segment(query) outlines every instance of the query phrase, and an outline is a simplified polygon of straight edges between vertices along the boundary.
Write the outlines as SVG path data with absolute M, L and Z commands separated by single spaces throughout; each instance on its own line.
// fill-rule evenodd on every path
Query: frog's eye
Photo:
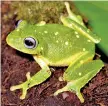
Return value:
M 35 48 L 37 44 L 37 42 L 34 38 L 30 37 L 24 39 L 24 44 L 26 48 L 31 49 Z

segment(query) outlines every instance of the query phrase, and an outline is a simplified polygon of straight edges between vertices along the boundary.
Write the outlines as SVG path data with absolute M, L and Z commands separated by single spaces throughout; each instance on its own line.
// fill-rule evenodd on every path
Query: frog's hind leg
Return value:
M 64 80 L 68 81 L 67 82 L 67 85 L 63 88 L 58 90 L 53 94 L 56 95 L 62 92 L 67 91 L 71 91 L 75 92 L 78 97 L 82 103 L 83 101 L 84 103 L 84 100 L 80 92 L 80 89 L 91 79 L 96 75 L 103 66 L 103 62 L 100 60 L 88 61 L 88 63 L 86 59 L 86 62 L 83 63 L 82 58 L 83 60 L 85 56 L 83 57 L 82 57 L 77 61 L 73 64 L 73 63 L 71 64 L 64 74 Z
M 61 16 L 60 18 L 63 24 L 67 26 L 69 26 L 68 22 L 67 23 L 66 18 L 68 20 L 68 18 L 72 20 L 85 27 L 85 25 L 84 25 L 82 17 L 79 15 L 74 14 L 71 10 L 70 7 L 69 3 L 67 2 L 65 2 L 66 9 L 68 13 L 68 16 L 67 17 Z
M 68 14 L 68 16 L 67 17 L 63 16 L 60 17 L 60 19 L 63 24 L 64 25 L 70 28 L 71 28 L 76 31 L 80 34 L 86 37 L 91 40 L 91 41 L 95 43 L 99 43 L 101 39 L 89 29 L 85 27 L 87 26 L 84 25 L 84 23 L 81 16 L 79 15 L 74 14 L 71 10 L 68 2 L 65 2 L 66 7 Z

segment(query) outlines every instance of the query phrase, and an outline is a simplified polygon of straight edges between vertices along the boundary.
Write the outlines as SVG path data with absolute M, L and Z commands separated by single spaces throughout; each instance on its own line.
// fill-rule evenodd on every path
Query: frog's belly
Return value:
M 46 65 L 53 66 L 66 66 L 70 65 L 70 64 L 75 62 L 81 57 L 84 55 L 85 55 L 89 52 L 87 51 L 85 52 L 80 52 L 69 57 L 65 59 L 65 58 L 58 61 L 55 61 L 49 60 L 45 58 L 43 58 L 44 62 L 48 64 Z

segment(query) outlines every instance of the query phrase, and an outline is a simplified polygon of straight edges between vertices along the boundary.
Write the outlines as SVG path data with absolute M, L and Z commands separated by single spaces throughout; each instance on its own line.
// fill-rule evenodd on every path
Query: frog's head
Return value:
M 43 48 L 44 45 L 39 36 L 36 34 L 35 29 L 36 29 L 35 25 L 29 24 L 25 21 L 21 21 L 16 29 L 9 34 L 6 39 L 6 40 L 8 44 L 9 45 L 14 48 L 22 52 L 30 54 L 39 54 Z

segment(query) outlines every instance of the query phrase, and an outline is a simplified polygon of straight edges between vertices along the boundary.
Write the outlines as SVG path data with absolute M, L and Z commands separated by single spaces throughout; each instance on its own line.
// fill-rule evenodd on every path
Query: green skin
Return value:
M 25 21 L 22 21 L 19 25 L 14 31 L 9 34 L 6 40 L 9 45 L 14 48 L 22 52 L 27 53 L 32 55 L 41 68 L 41 70 L 33 76 L 31 77 L 29 71 L 26 75 L 27 79 L 24 83 L 14 86 L 11 87 L 10 90 L 13 91 L 17 89 L 22 89 L 22 94 L 20 98 L 20 99 L 24 99 L 26 97 L 27 91 L 30 88 L 43 82 L 48 78 L 51 76 L 51 72 L 49 68 L 49 66 L 68 66 L 67 70 L 64 72 L 63 79 L 65 81 L 67 81 L 67 85 L 61 89 L 57 90 L 54 94 L 55 95 L 65 91 L 74 91 L 82 103 L 84 100 L 80 92 L 80 89 L 92 78 L 96 75 L 103 66 L 103 62 L 100 60 L 92 60 L 95 54 L 95 43 L 99 43 L 100 42 L 100 38 L 99 38 L 88 29 L 85 27 L 81 17 L 76 15 L 72 13 L 69 7 L 69 5 L 67 2 L 65 3 L 69 16 L 65 17 L 61 15 L 61 20 L 63 24 L 64 25 L 56 24 L 46 24 L 43 22 L 33 25 L 30 24 Z M 29 38 L 30 36 L 36 40 L 36 46 L 33 48 L 27 48 L 24 43 L 25 38 Z

